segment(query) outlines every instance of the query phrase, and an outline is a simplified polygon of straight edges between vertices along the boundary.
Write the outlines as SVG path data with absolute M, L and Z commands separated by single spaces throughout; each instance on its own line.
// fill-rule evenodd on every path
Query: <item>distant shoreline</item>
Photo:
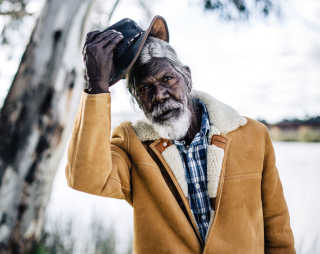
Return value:
M 272 139 L 276 141 L 297 142 L 320 142 L 320 116 L 316 116 L 318 117 L 313 117 L 301 120 L 302 119 L 285 119 L 281 121 L 274 124 L 269 123 L 264 120 L 258 120 L 266 125 L 269 129 L 270 133 Z

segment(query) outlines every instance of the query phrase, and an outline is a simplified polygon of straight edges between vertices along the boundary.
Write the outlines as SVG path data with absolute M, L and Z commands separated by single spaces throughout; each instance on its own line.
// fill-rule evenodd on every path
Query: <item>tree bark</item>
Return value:
M 45 5 L 34 29 L 13 82 L 0 113 L 0 253 L 28 253 L 33 246 L 40 238 L 44 222 L 45 209 L 50 196 L 52 183 L 61 158 L 66 147 L 68 136 L 72 127 L 72 121 L 84 86 L 81 50 L 85 28 L 85 21 L 93 1 L 87 0 L 48 0 Z

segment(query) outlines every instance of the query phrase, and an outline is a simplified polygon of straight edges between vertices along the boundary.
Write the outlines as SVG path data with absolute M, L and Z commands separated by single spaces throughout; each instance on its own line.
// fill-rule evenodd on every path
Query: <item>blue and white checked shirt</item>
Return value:
M 208 112 L 204 104 L 199 99 L 198 102 L 202 110 L 202 118 L 200 131 L 195 136 L 189 146 L 185 146 L 185 142 L 175 140 L 174 143 L 178 149 L 183 162 L 188 189 L 189 203 L 197 223 L 203 241 L 205 241 L 205 237 L 209 226 L 211 206 L 207 186 L 207 158 L 208 134 L 210 127 Z

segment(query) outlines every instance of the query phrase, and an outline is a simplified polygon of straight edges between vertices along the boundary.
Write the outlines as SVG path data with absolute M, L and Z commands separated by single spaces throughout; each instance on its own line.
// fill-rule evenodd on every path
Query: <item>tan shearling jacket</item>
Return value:
M 110 94 L 88 94 L 83 91 L 79 108 L 68 149 L 68 159 L 65 171 L 68 185 L 77 190 L 101 196 L 124 199 L 134 208 L 134 233 L 133 248 L 135 254 L 155 254 L 159 253 L 186 254 L 295 254 L 294 241 L 287 206 L 275 161 L 274 149 L 267 128 L 257 121 L 240 115 L 233 109 L 207 94 L 194 90 L 192 96 L 199 98 L 207 106 L 210 122 L 210 130 L 209 137 L 211 141 L 207 153 L 208 192 L 214 209 L 211 214 L 210 224 L 205 242 L 201 240 L 199 231 L 188 202 L 187 184 L 184 175 L 183 165 L 176 146 L 169 140 L 161 139 L 148 122 L 140 121 L 135 124 L 125 122 L 115 128 L 110 138 Z

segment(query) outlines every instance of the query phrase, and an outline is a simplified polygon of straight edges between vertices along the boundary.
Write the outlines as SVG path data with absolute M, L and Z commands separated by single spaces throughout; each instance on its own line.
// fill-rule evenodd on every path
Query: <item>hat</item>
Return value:
M 138 26 L 136 22 L 131 19 L 127 18 L 121 20 L 105 29 L 103 32 L 109 30 L 115 30 L 122 33 L 124 37 L 115 48 L 113 56 L 114 64 L 115 69 L 111 76 L 109 81 L 109 85 L 112 85 L 121 79 L 124 79 L 129 71 L 136 61 L 141 52 L 146 41 L 149 35 L 156 37 L 165 41 L 169 42 L 169 35 L 168 28 L 166 22 L 163 17 L 157 15 L 153 17 L 153 18 L 147 30 L 145 32 L 142 28 Z

